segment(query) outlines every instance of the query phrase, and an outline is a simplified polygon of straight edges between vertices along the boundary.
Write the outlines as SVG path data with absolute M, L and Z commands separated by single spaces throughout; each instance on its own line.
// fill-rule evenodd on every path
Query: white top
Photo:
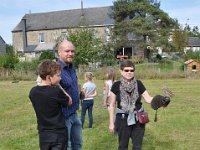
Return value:
M 83 84 L 83 89 L 86 89 L 85 92 L 86 95 L 90 95 L 93 94 L 96 89 L 96 85 L 92 82 L 89 81 Z M 94 98 L 92 97 L 88 98 L 85 98 L 85 100 L 92 99 Z
M 107 80 L 106 83 L 108 86 L 108 98 L 110 95 L 110 91 L 113 83 L 112 80 Z M 104 93 L 105 93 L 105 92 L 104 91 Z
M 40 76 L 38 75 L 36 80 L 36 84 L 39 85 L 41 84 L 42 80 Z

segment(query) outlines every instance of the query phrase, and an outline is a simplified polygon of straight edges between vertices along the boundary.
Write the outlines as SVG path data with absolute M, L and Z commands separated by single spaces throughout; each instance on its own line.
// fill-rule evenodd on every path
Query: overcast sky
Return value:
M 12 44 L 12 34 L 11 32 L 14 28 L 20 21 L 25 14 L 30 12 L 32 13 L 36 13 L 53 11 L 64 10 L 80 8 L 81 6 L 81 0 L 0 0 L 0 34 L 7 44 Z M 168 13 L 171 18 L 176 18 L 183 26 L 187 23 L 188 24 L 192 27 L 197 25 L 200 29 L 200 0 L 160 0 L 161 2 L 161 9 Z M 114 0 L 83 0 L 83 7 L 87 8 L 90 7 L 95 7 L 108 6 L 112 5 L 112 4 Z

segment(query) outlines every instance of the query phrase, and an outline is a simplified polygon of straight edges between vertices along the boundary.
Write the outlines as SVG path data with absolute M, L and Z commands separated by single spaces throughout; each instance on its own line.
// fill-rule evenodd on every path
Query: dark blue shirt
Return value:
M 79 97 L 78 84 L 78 80 L 77 78 L 75 69 L 73 65 L 71 64 L 66 64 L 62 61 L 60 60 L 56 61 L 60 64 L 62 69 L 61 74 L 61 79 L 60 84 L 67 93 L 71 96 L 72 100 L 72 105 L 67 107 L 63 107 L 63 112 L 66 117 L 68 117 L 72 114 L 76 113 L 76 111 L 79 107 Z

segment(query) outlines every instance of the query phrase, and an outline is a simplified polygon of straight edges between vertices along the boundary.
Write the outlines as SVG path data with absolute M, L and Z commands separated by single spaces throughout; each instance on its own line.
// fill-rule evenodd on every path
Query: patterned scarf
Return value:
M 128 81 L 122 77 L 120 80 L 121 81 L 120 88 L 120 92 L 121 102 L 120 104 L 122 108 L 122 110 L 126 112 L 126 113 L 130 113 L 134 111 L 135 107 L 135 104 L 139 96 L 138 91 L 138 87 L 136 79 L 132 79 L 130 83 L 126 82 Z

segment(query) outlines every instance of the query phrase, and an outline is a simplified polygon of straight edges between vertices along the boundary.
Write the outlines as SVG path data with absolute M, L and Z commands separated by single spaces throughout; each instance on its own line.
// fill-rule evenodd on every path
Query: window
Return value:
M 69 32 L 62 32 L 61 35 L 64 39 L 68 39 L 69 34 L 67 33 Z
M 45 41 L 44 33 L 40 33 L 39 36 L 39 43 L 44 43 Z
M 111 37 L 110 34 L 110 30 L 107 26 L 105 29 L 106 38 L 106 42 L 109 42 Z

